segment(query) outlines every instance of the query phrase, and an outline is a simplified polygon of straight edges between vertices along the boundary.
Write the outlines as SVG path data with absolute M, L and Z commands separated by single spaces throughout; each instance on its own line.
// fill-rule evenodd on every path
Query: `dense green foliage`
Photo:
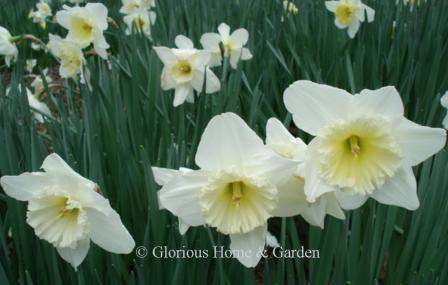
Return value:
M 282 94 L 287 86 L 298 79 L 307 79 L 344 88 L 354 93 L 366 88 L 372 89 L 395 84 L 404 101 L 407 117 L 420 124 L 439 127 L 445 113 L 439 102 L 441 93 L 448 89 L 448 1 L 432 0 L 412 10 L 393 1 L 366 1 L 376 12 L 375 23 L 363 24 L 354 41 L 334 26 L 333 15 L 326 10 L 322 0 L 294 0 L 300 10 L 297 15 L 286 15 L 280 0 L 157 0 L 157 21 L 152 30 L 153 43 L 141 35 L 125 36 L 123 18 L 118 12 L 121 2 L 105 1 L 110 15 L 121 27 L 109 27 L 106 37 L 111 46 L 110 69 L 105 61 L 93 56 L 87 57 L 91 78 L 91 89 L 72 80 L 64 81 L 62 87 L 45 98 L 56 118 L 48 119 L 44 127 L 36 125 L 31 116 L 24 90 L 24 63 L 28 57 L 38 58 L 40 69 L 56 65 L 56 61 L 44 53 L 31 50 L 27 41 L 19 45 L 19 61 L 10 69 L 1 65 L 2 80 L 0 84 L 0 175 L 6 175 L 38 170 L 44 157 L 51 151 L 57 152 L 78 172 L 99 184 L 137 243 L 151 249 L 157 245 L 166 245 L 170 248 L 186 248 L 209 249 L 215 244 L 228 246 L 228 238 L 204 227 L 190 229 L 184 237 L 179 234 L 175 216 L 158 208 L 156 183 L 152 179 L 151 165 L 174 168 L 184 166 L 195 168 L 194 157 L 202 131 L 213 116 L 226 111 L 236 112 L 263 137 L 266 119 L 275 116 L 289 125 L 292 119 L 283 105 Z M 299 217 L 270 220 L 270 230 L 285 248 L 320 249 L 320 259 L 265 259 L 254 269 L 247 269 L 234 259 L 157 259 L 149 255 L 141 260 L 133 254 L 126 256 L 110 254 L 93 245 L 87 257 L 76 272 L 59 257 L 51 245 L 37 238 L 26 222 L 26 203 L 16 201 L 0 192 L 0 284 L 233 284 L 389 284 L 448 284 L 448 163 L 448 153 L 443 151 L 415 169 L 421 206 L 413 212 L 370 201 L 356 211 L 348 212 L 345 222 L 327 216 L 324 230 L 310 226 Z M 161 64 L 151 45 L 173 46 L 175 35 L 186 34 L 198 45 L 201 34 L 214 31 L 222 21 L 234 28 L 245 27 L 250 33 L 249 47 L 254 55 L 252 60 L 240 63 L 238 70 L 218 67 L 213 70 L 221 78 L 222 88 L 218 94 L 197 96 L 196 103 L 172 108 L 173 91 L 163 92 L 160 87 Z M 0 23 L 16 35 L 31 33 L 47 42 L 49 32 L 65 35 L 65 31 L 53 23 L 45 31 L 26 18 L 34 2 L 1 0 Z M 291 125 L 291 131 L 305 139 L 310 139 Z M 10 84 L 13 90 L 6 96 L 6 89 Z

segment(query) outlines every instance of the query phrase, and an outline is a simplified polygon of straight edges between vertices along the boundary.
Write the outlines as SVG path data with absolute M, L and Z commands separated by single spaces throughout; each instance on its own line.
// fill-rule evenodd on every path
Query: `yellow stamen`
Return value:
M 241 204 L 240 203 L 242 196 L 242 189 L 243 187 L 242 182 L 234 182 L 233 184 L 232 182 L 230 187 L 232 190 L 232 200 L 235 204 L 237 207 Z
M 357 158 L 361 151 L 361 149 L 359 145 L 360 144 L 360 140 L 358 136 L 353 135 L 349 137 L 348 142 L 349 147 L 352 154 Z

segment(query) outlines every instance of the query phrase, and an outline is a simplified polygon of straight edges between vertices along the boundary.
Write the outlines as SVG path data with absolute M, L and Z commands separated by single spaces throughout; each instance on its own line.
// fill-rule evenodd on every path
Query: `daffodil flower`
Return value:
M 161 86 L 163 90 L 175 89 L 175 97 L 173 103 L 174 107 L 181 105 L 185 102 L 194 102 L 193 90 L 201 92 L 204 85 L 204 76 L 205 78 L 205 93 L 213 93 L 220 90 L 220 81 L 212 71 L 207 67 L 210 57 L 210 52 L 195 49 L 191 40 L 183 35 L 178 35 L 175 39 L 176 48 L 172 49 L 165 47 L 153 47 L 164 66 L 161 77 Z
M 124 17 L 124 21 L 127 25 L 126 34 L 130 35 L 134 29 L 138 32 L 150 36 L 151 32 L 151 27 L 155 22 L 156 18 L 156 14 L 154 12 L 150 11 L 143 10 L 139 10 L 139 11 L 129 14 Z
M 70 78 L 74 77 L 78 74 L 82 74 L 82 68 L 85 63 L 85 59 L 82 51 L 80 47 L 77 43 L 72 41 L 68 39 L 62 39 L 56 35 L 49 34 L 49 40 L 48 46 L 51 52 L 55 57 L 59 59 L 60 63 L 59 73 L 62 78 Z
M 46 27 L 46 19 L 52 15 L 52 12 L 50 7 L 46 2 L 41 0 L 36 5 L 37 10 L 33 11 L 32 9 L 29 14 L 29 18 L 32 18 L 34 23 L 38 23 L 41 27 L 45 29 Z
M 11 35 L 8 30 L 1 26 L 0 27 L 0 55 L 4 55 L 5 57 L 5 61 L 7 66 L 11 66 L 10 65 L 11 60 L 16 60 L 17 58 L 18 50 L 16 46 L 13 42 L 12 39 L 13 39 Z
M 31 83 L 31 87 L 33 88 L 33 92 L 35 96 L 40 96 L 45 90 L 44 82 L 41 76 L 40 75 L 36 75 L 34 79 Z M 54 80 L 48 74 L 48 68 L 47 68 L 42 71 L 45 78 L 46 83 L 49 84 Z
M 98 187 L 95 183 L 79 175 L 56 154 L 50 154 L 44 161 L 42 165 L 43 172 L 24 173 L 17 176 L 4 176 L 0 179 L 0 183 L 7 195 L 15 199 L 28 202 L 27 213 L 27 223 L 31 226 L 38 237 L 52 244 L 63 259 L 68 262 L 76 269 L 87 255 L 91 241 L 106 250 L 114 253 L 123 254 L 130 253 L 135 246 L 135 242 L 122 223 L 119 215 L 111 208 L 109 201 L 96 192 Z
M 47 105 L 43 102 L 39 100 L 38 96 L 34 95 L 28 88 L 26 89 L 27 93 L 27 97 L 29 105 L 32 108 L 39 111 L 40 113 L 34 112 L 33 110 L 33 116 L 39 123 L 43 123 L 45 122 L 43 117 L 41 113 L 42 113 L 46 116 L 52 119 L 52 115 L 50 110 Z
M 104 5 L 100 3 L 89 3 L 82 7 L 77 6 L 73 7 L 63 6 L 64 10 L 58 11 L 56 14 L 56 19 L 59 24 L 66 29 L 68 29 L 67 39 L 78 44 L 82 48 L 88 47 L 93 42 L 94 48 L 98 55 L 105 59 L 107 58 L 107 50 L 109 46 L 104 37 L 103 33 L 108 27 L 107 17 L 108 11 Z
M 445 129 L 448 129 L 448 92 L 446 92 L 444 96 L 441 99 L 441 105 L 447 109 L 447 113 L 443 121 L 443 123 L 442 123 Z
M 212 67 L 221 65 L 222 60 L 220 44 L 222 44 L 224 56 L 229 58 L 231 67 L 236 70 L 239 60 L 248 60 L 252 58 L 252 54 L 248 48 L 244 47 L 248 43 L 249 34 L 247 30 L 243 28 L 237 29 L 230 35 L 230 28 L 226 23 L 221 23 L 218 28 L 218 33 L 207 33 L 203 34 L 200 41 L 204 49 L 208 51 L 212 54 L 209 65 Z
M 337 1 L 326 1 L 325 5 L 327 9 L 335 14 L 335 24 L 339 29 L 343 29 L 348 28 L 347 32 L 350 37 L 354 38 L 359 29 L 361 23 L 365 21 L 365 14 L 367 14 L 367 20 L 369 23 L 374 21 L 375 11 L 371 8 L 363 3 L 359 0 L 341 0 Z
M 284 214 L 291 216 L 301 215 L 309 224 L 323 228 L 326 214 L 329 214 L 339 219 L 344 219 L 345 216 L 338 202 L 334 193 L 328 193 L 324 194 L 313 203 L 308 203 L 304 190 L 304 179 L 302 175 L 306 151 L 306 144 L 299 138 L 292 136 L 280 121 L 274 117 L 268 120 L 266 127 L 266 147 L 270 149 L 280 156 L 291 161 L 295 169 L 291 176 L 287 178 L 284 182 L 279 184 L 278 190 L 279 195 L 285 195 L 279 198 L 289 204 L 284 208 L 290 211 Z
M 123 5 L 120 9 L 120 13 L 128 15 L 132 14 L 139 11 L 146 11 L 150 9 L 151 7 L 155 7 L 155 0 L 122 0 Z
M 33 73 L 32 72 L 37 63 L 37 59 L 27 59 L 26 62 L 25 66 L 25 70 L 29 73 Z
M 446 133 L 443 129 L 424 127 L 404 118 L 404 108 L 399 94 L 395 88 L 390 86 L 375 90 L 363 90 L 354 96 L 344 90 L 308 81 L 297 81 L 285 90 L 284 99 L 286 107 L 293 115 L 293 120 L 298 127 L 315 137 L 308 146 L 305 158 L 304 174 L 305 182 L 305 194 L 311 203 L 324 194 L 335 192 L 343 209 L 353 209 L 359 207 L 370 197 L 383 204 L 399 206 L 414 211 L 419 205 L 415 179 L 412 168 L 437 152 L 446 144 Z
M 176 176 L 165 183 L 159 193 L 159 202 L 162 208 L 166 208 L 188 226 L 208 225 L 215 228 L 220 232 L 230 236 L 231 241 L 230 249 L 240 252 L 245 252 L 245 256 L 239 255 L 235 256 L 242 264 L 248 267 L 254 267 L 260 260 L 259 250 L 263 249 L 266 243 L 267 231 L 267 221 L 270 217 L 283 216 L 290 211 L 287 201 L 281 199 L 286 195 L 279 195 L 276 185 L 294 171 L 293 163 L 274 154 L 264 146 L 263 141 L 247 126 L 243 120 L 233 113 L 226 113 L 214 117 L 207 126 L 201 138 L 195 160 L 200 169 L 188 171 Z

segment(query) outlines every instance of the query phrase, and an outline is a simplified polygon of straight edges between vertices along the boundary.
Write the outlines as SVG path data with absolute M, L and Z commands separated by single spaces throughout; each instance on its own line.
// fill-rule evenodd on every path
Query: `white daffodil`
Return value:
M 343 29 L 348 28 L 348 35 L 353 39 L 359 29 L 361 23 L 365 21 L 365 14 L 367 14 L 367 20 L 369 23 L 374 21 L 375 11 L 371 8 L 363 3 L 359 0 L 341 0 L 337 1 L 326 1 L 325 4 L 327 9 L 335 14 L 335 24 L 339 29 Z
M 34 79 L 31 84 L 31 87 L 33 87 L 34 95 L 39 96 L 45 91 L 45 87 L 44 82 L 41 76 L 40 75 L 36 75 L 34 78 Z M 43 75 L 45 76 L 45 80 L 47 84 L 49 84 L 53 81 L 51 77 L 51 76 L 48 75 L 48 70 L 47 68 L 43 70 Z
M 441 105 L 446 108 L 447 108 L 447 113 L 443 121 L 443 123 L 442 123 L 445 129 L 448 129 L 448 90 L 443 97 L 441 99 Z
M 27 87 L 26 92 L 27 90 L 27 96 L 28 102 L 30 107 L 40 112 L 32 112 L 34 118 L 40 123 L 44 123 L 45 121 L 42 115 L 43 114 L 48 117 L 52 119 L 52 115 L 50 110 L 47 105 L 44 102 L 40 101 L 38 96 L 33 94 Z
M 58 155 L 53 153 L 46 158 L 41 167 L 45 172 L 27 172 L 17 176 L 3 176 L 0 181 L 2 187 L 7 195 L 20 201 L 28 201 L 27 223 L 31 226 L 38 237 L 52 244 L 57 250 L 60 256 L 75 268 L 83 261 L 87 254 L 91 241 L 106 250 L 114 253 L 125 254 L 130 253 L 134 247 L 135 243 L 133 239 L 122 223 L 120 217 L 111 207 L 108 201 L 97 192 L 98 186 L 93 182 L 81 176 L 73 170 Z
M 131 34 L 133 30 L 135 30 L 140 33 L 142 33 L 148 36 L 150 36 L 151 32 L 151 27 L 155 22 L 156 18 L 156 14 L 154 12 L 150 11 L 143 10 L 139 10 L 139 11 L 129 14 L 124 17 L 124 21 L 127 25 L 126 34 L 129 35 Z
M 49 34 L 49 40 L 48 46 L 52 54 L 57 57 L 60 62 L 60 66 L 59 71 L 61 78 L 67 78 L 74 77 L 78 74 L 82 74 L 82 68 L 85 63 L 85 59 L 83 53 L 81 49 L 77 43 L 67 39 L 62 39 L 56 35 Z
M 17 58 L 18 50 L 16 46 L 12 41 L 13 37 L 11 35 L 8 30 L 1 26 L 0 27 L 0 55 L 4 55 L 5 57 L 5 61 L 7 66 L 11 66 L 10 65 L 11 60 L 16 60 Z
M 57 22 L 64 28 L 68 29 L 67 39 L 77 43 L 82 48 L 88 47 L 93 42 L 94 48 L 98 55 L 105 59 L 107 58 L 107 50 L 109 47 L 104 37 L 103 33 L 108 27 L 107 15 L 109 10 L 101 3 L 89 3 L 82 7 L 77 6 L 73 7 L 63 6 L 64 9 L 56 13 Z
M 204 85 L 204 76 L 205 78 L 205 93 L 213 93 L 220 90 L 220 81 L 212 71 L 207 67 L 210 57 L 210 52 L 195 49 L 191 40 L 183 35 L 178 35 L 175 39 L 176 48 L 171 49 L 166 47 L 153 47 L 164 66 L 161 77 L 161 86 L 163 90 L 175 89 L 175 97 L 173 103 L 175 107 L 187 102 L 194 102 L 193 90 L 201 92 Z
M 298 13 L 298 9 L 296 5 L 290 0 L 284 0 L 283 2 L 283 6 L 286 13 L 293 15 L 299 14 Z
M 155 7 L 155 0 L 122 0 L 123 5 L 120 9 L 120 13 L 124 14 L 129 15 L 138 11 L 146 11 L 150 9 L 151 7 Z
M 281 122 L 278 119 L 272 118 L 268 120 L 266 128 L 266 146 L 280 156 L 292 162 L 295 169 L 291 176 L 278 186 L 279 194 L 286 195 L 280 199 L 288 202 L 288 207 L 291 211 L 289 215 L 294 216 L 300 214 L 306 221 L 312 225 L 318 226 L 324 228 L 324 220 L 327 213 L 339 219 L 344 219 L 345 215 L 341 209 L 334 193 L 328 193 L 324 194 L 313 203 L 308 203 L 304 190 L 304 178 L 302 177 L 303 167 L 303 163 L 305 159 L 306 145 L 302 140 L 291 135 Z
M 443 129 L 424 127 L 407 120 L 404 116 L 404 108 L 400 96 L 395 88 L 390 86 L 375 90 L 362 90 L 360 94 L 352 95 L 344 90 L 308 81 L 297 81 L 285 90 L 284 97 L 286 108 L 292 113 L 295 124 L 300 128 L 315 137 L 308 146 L 305 159 L 304 173 L 305 183 L 305 193 L 309 202 L 313 202 L 324 193 L 335 192 L 343 209 L 353 209 L 359 207 L 370 197 L 383 204 L 400 206 L 410 210 L 418 208 L 419 202 L 416 190 L 416 182 L 412 168 L 437 152 L 445 145 L 446 133 Z
M 243 28 L 237 29 L 230 35 L 230 28 L 226 23 L 221 23 L 218 28 L 218 33 L 207 33 L 203 34 L 200 41 L 204 49 L 208 51 L 212 54 L 209 65 L 213 67 L 221 65 L 222 58 L 220 45 L 222 44 L 224 56 L 229 58 L 231 67 L 236 70 L 239 60 L 248 60 L 252 58 L 252 54 L 248 48 L 244 47 L 248 43 L 249 34 L 247 30 Z
M 286 177 L 290 176 L 294 168 L 291 162 L 281 158 L 265 147 L 262 140 L 247 126 L 243 120 L 233 113 L 226 113 L 214 117 L 207 126 L 201 138 L 196 155 L 195 162 L 201 169 L 188 171 L 169 180 L 159 192 L 159 202 L 162 208 L 166 208 L 188 226 L 208 225 L 216 228 L 219 232 L 229 235 L 231 240 L 230 248 L 235 252 L 244 253 L 234 255 L 238 260 L 247 267 L 254 267 L 260 260 L 259 250 L 263 249 L 266 243 L 267 231 L 267 221 L 270 217 L 279 216 L 286 216 L 292 211 L 288 207 L 289 203 L 281 199 L 286 195 L 279 195 L 276 185 Z
M 27 59 L 26 62 L 25 66 L 25 70 L 29 73 L 33 73 L 32 72 L 37 63 L 37 59 Z
M 32 18 L 34 23 L 38 23 L 41 27 L 45 29 L 46 27 L 46 22 L 47 18 L 51 16 L 52 12 L 50 7 L 46 2 L 41 0 L 36 5 L 37 10 L 31 10 L 29 14 L 29 18 Z

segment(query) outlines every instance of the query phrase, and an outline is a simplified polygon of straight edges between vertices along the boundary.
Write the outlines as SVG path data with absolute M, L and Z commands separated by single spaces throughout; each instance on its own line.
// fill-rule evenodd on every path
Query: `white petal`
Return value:
M 281 246 L 280 245 L 276 237 L 273 235 L 268 231 L 267 233 L 266 240 L 266 245 L 272 248 L 276 248 Z
M 98 27 L 101 31 L 106 30 L 108 26 L 107 18 L 108 10 L 106 6 L 105 6 L 101 3 L 87 3 L 85 7 L 91 14 L 91 15 L 95 17 L 95 20 Z
M 352 23 L 349 25 L 348 30 L 348 34 L 350 38 L 354 38 L 359 29 L 360 25 L 360 21 L 355 19 L 353 19 Z
M 239 49 L 232 49 L 230 52 L 230 64 L 233 69 L 237 69 L 237 66 L 239 61 L 241 57 L 242 52 L 242 48 L 237 48 Z
M 344 90 L 322 84 L 318 84 L 310 81 L 297 81 L 289 86 L 284 93 L 284 102 L 288 111 L 293 114 L 294 121 L 297 126 L 312 135 L 316 135 L 320 128 L 338 119 L 345 118 L 350 108 L 350 102 L 353 96 Z
M 231 41 L 238 47 L 242 47 L 243 46 L 247 43 L 249 36 L 249 34 L 247 30 L 243 28 L 242 28 L 235 30 L 230 37 Z
M 397 206 L 405 208 L 409 210 L 416 210 L 419 206 L 419 200 L 417 194 L 417 186 L 415 177 L 411 167 L 406 167 L 398 170 L 394 176 L 386 182 L 383 186 L 372 193 L 371 197 L 383 204 Z
M 180 49 L 194 49 L 194 46 L 192 41 L 187 37 L 183 35 L 177 35 L 175 39 L 175 45 Z
M 173 106 L 176 107 L 184 103 L 186 99 L 189 95 L 193 93 L 193 89 L 191 86 L 184 84 L 176 87 L 175 91 L 175 95 L 173 103 Z
M 341 220 L 345 219 L 345 215 L 343 210 L 342 210 L 338 200 L 337 199 L 335 194 L 334 193 L 330 193 L 321 197 L 321 199 L 325 199 L 326 201 L 326 212 L 330 215 L 336 218 Z
M 261 258 L 260 251 L 263 250 L 266 243 L 267 229 L 267 225 L 256 228 L 252 231 L 248 233 L 242 234 L 236 234 L 230 235 L 231 242 L 230 247 L 231 250 L 243 253 L 235 257 L 245 266 L 249 268 L 257 265 Z
M 248 60 L 252 58 L 253 57 L 249 49 L 244 47 L 242 48 L 241 59 L 244 60 Z
M 68 248 L 70 247 L 62 248 L 57 248 L 57 250 L 62 259 L 63 259 L 72 265 L 76 271 L 78 266 L 80 265 L 85 258 L 87 254 L 90 247 L 90 239 L 86 239 L 79 241 L 76 248 Z
M 118 214 L 111 208 L 107 214 L 93 209 L 86 209 L 90 225 L 90 237 L 93 242 L 104 249 L 110 252 L 120 254 L 128 254 L 133 250 L 135 243 L 132 237 L 124 226 Z
M 305 187 L 305 192 L 308 202 L 315 203 L 316 199 L 325 193 L 333 192 L 337 190 L 337 188 L 329 185 L 321 179 L 320 174 L 320 165 L 318 149 L 318 138 L 314 138 L 310 143 L 307 148 L 305 165 L 304 169 Z
M 446 143 L 446 130 L 439 128 L 432 128 L 419 125 L 403 117 L 398 123 L 397 128 L 394 132 L 397 141 L 401 148 L 406 164 L 410 166 L 417 165 L 436 153 L 444 147 Z
M 41 166 L 41 168 L 45 170 L 47 172 L 63 172 L 69 175 L 80 175 L 74 171 L 57 153 L 52 153 L 46 157 L 43 162 Z
M 345 191 L 336 191 L 335 193 L 338 201 L 343 209 L 347 210 L 351 210 L 356 209 L 363 205 L 367 200 L 370 197 L 367 195 L 362 195 L 344 192 Z
M 5 176 L 1 177 L 0 182 L 1 186 L 7 195 L 17 200 L 22 201 L 26 201 L 33 197 L 34 195 L 38 195 L 40 191 L 44 190 L 46 186 L 52 183 L 51 177 L 45 173 L 36 172 L 32 173 L 23 173 L 17 176 Z
M 325 4 L 326 8 L 331 12 L 335 12 L 338 5 L 339 5 L 339 1 L 326 1 Z
M 359 115 L 371 115 L 398 116 L 404 114 L 404 108 L 402 100 L 398 92 L 394 86 L 388 86 L 375 90 L 364 89 L 360 93 L 353 96 L 353 104 L 357 107 L 353 110 Z
M 277 208 L 272 212 L 273 216 L 280 217 L 288 217 L 297 215 L 304 211 L 308 207 L 308 203 L 305 196 L 304 191 L 304 185 L 303 181 L 296 178 L 290 178 L 287 182 L 277 187 L 278 193 L 278 201 Z
M 71 21 L 71 14 L 70 12 L 65 10 L 61 10 L 56 13 L 56 20 L 58 23 L 58 24 L 67 29 L 69 29 Z
M 271 149 L 278 154 L 282 156 L 292 156 L 293 159 L 303 160 L 305 153 L 306 149 L 306 145 L 300 138 L 296 138 L 290 134 L 286 128 L 278 119 L 274 118 L 270 118 L 267 123 L 266 128 L 266 143 L 267 147 Z
M 300 215 L 304 218 L 305 221 L 311 225 L 321 227 L 319 228 L 324 228 L 324 222 L 326 214 L 326 202 L 324 201 L 320 201 L 320 203 L 314 203 L 309 207 L 304 210 Z
M 375 13 L 374 9 L 373 9 L 370 7 L 364 4 L 362 4 L 364 7 L 367 15 L 367 19 L 369 23 L 374 21 Z
M 448 129 L 448 112 L 444 119 L 442 123 L 443 127 L 446 129 Z
M 186 233 L 190 226 L 186 223 L 185 223 L 180 217 L 178 221 L 179 227 L 179 231 L 181 235 L 184 235 Z
M 158 185 L 162 186 L 169 182 L 169 181 L 175 177 L 180 174 L 180 171 L 174 169 L 162 168 L 156 167 L 152 167 L 153 176 L 155 181 Z
M 214 93 L 220 90 L 221 86 L 220 81 L 216 75 L 208 68 L 206 68 L 206 93 L 209 94 Z
M 214 52 L 220 52 L 220 47 L 219 45 L 221 41 L 221 37 L 219 34 L 213 33 L 206 33 L 202 35 L 200 40 L 202 47 L 206 50 L 208 50 Z
M 216 116 L 211 119 L 202 135 L 197 151 L 195 160 L 197 165 L 206 170 L 220 170 L 235 166 L 240 166 L 252 160 L 255 155 L 266 152 L 263 142 L 257 135 L 240 117 L 233 113 L 225 113 Z
M 218 31 L 220 35 L 224 38 L 228 38 L 230 35 L 230 28 L 227 24 L 223 23 L 221 23 L 218 27 Z
M 180 218 L 182 222 L 192 226 L 197 226 L 205 224 L 202 214 L 202 209 L 199 203 L 200 190 L 208 183 L 208 173 L 201 171 L 190 171 L 181 176 L 177 176 L 164 185 L 162 189 L 158 193 L 160 206 L 167 209 L 172 213 Z
M 153 48 L 162 62 L 166 65 L 170 65 L 176 62 L 177 60 L 177 59 L 172 50 L 166 47 L 153 47 Z

